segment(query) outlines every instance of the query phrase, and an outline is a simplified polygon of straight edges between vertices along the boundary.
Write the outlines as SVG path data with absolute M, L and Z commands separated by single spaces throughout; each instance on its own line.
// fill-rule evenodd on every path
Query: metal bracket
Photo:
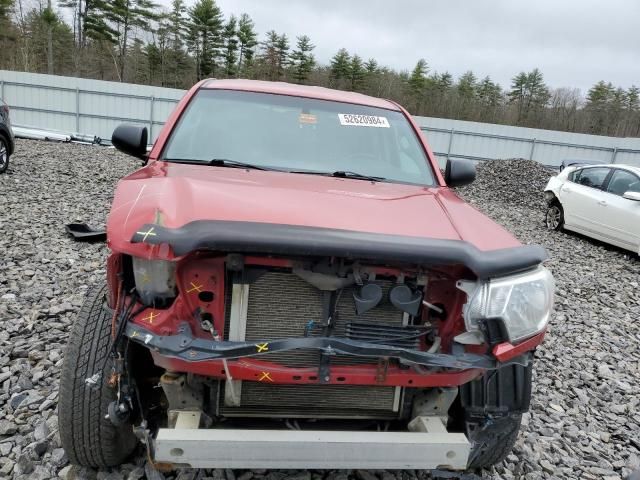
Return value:
M 458 388 L 435 388 L 419 394 L 414 398 L 412 414 L 413 418 L 424 417 L 441 417 L 446 420 L 448 416 L 448 411 L 458 394 Z
M 175 429 L 197 429 L 200 427 L 200 423 L 202 416 L 202 412 L 199 410 L 183 410 L 177 411 L 173 410 L 169 412 L 169 425 L 173 424 Z

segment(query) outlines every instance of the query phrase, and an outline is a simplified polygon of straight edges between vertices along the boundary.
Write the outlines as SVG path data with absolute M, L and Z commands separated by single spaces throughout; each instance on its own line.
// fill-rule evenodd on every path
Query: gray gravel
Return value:
M 56 409 L 59 373 L 67 333 L 88 286 L 103 281 L 106 252 L 105 246 L 75 243 L 64 236 L 63 225 L 76 220 L 102 227 L 116 180 L 136 168 L 139 163 L 106 148 L 19 140 L 8 174 L 0 176 L 0 478 L 29 479 L 67 478 L 113 480 L 138 479 L 297 480 L 401 480 L 451 477 L 443 473 L 370 471 L 341 472 L 297 471 L 186 471 L 162 474 L 151 472 L 142 455 L 113 472 L 93 472 L 70 467 L 59 441 Z M 639 285 L 640 261 L 635 256 L 576 235 L 547 232 L 543 226 L 541 191 L 551 172 L 528 161 L 501 161 L 482 165 L 477 183 L 461 190 L 462 195 L 507 228 L 525 243 L 541 243 L 551 252 L 549 264 L 558 283 L 556 312 L 544 345 L 537 353 L 532 411 L 528 414 L 516 447 L 505 463 L 481 474 L 483 478 L 503 479 L 526 478 L 620 479 L 640 467 L 640 294 Z

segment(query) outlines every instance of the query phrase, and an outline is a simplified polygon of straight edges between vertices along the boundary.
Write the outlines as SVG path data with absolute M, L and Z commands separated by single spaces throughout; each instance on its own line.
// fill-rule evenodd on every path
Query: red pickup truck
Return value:
M 114 131 L 112 142 L 120 150 L 144 160 L 146 166 L 119 181 L 107 225 L 109 253 L 105 286 L 91 290 L 72 330 L 61 378 L 59 412 L 61 441 L 72 463 L 103 468 L 121 463 L 143 442 L 152 461 L 177 466 L 234 468 L 315 468 L 464 469 L 490 466 L 505 457 L 516 440 L 522 416 L 530 403 L 533 351 L 542 342 L 553 305 L 554 278 L 543 265 L 547 253 L 539 246 L 522 246 L 513 236 L 460 199 L 450 188 L 472 182 L 476 169 L 469 160 L 448 159 L 444 175 L 414 120 L 402 107 L 391 101 L 322 88 L 245 80 L 205 80 L 194 86 L 178 104 L 149 153 L 147 128 L 123 125 Z

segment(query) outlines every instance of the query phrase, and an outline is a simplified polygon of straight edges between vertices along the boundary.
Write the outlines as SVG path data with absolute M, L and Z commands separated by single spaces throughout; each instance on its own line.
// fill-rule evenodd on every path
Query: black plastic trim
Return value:
M 467 353 L 457 354 L 434 353 L 375 343 L 359 341 L 338 337 L 305 337 L 269 340 L 255 340 L 251 342 L 217 341 L 194 337 L 187 322 L 180 325 L 178 335 L 159 336 L 137 325 L 127 324 L 124 334 L 132 340 L 156 351 L 162 355 L 193 362 L 222 359 L 234 359 L 246 357 L 261 356 L 268 358 L 270 353 L 303 349 L 319 350 L 328 355 L 339 354 L 376 358 L 396 358 L 419 365 L 463 370 L 473 368 L 493 370 L 511 362 L 501 363 L 491 356 Z M 518 358 L 517 362 L 528 361 L 528 359 Z
M 460 387 L 460 397 L 462 406 L 469 417 L 478 416 L 482 417 L 488 413 L 495 414 L 501 414 L 522 413 L 528 411 L 531 397 L 532 355 L 528 353 L 518 358 L 520 361 L 487 373 L 481 377 Z
M 434 239 L 294 225 L 249 222 L 201 220 L 188 223 L 182 227 L 173 229 L 151 224 L 142 225 L 131 239 L 131 243 L 168 244 L 179 257 L 195 250 L 212 250 L 237 253 L 256 254 L 319 256 L 332 256 L 351 259 L 406 263 L 424 266 L 465 265 L 479 278 L 495 277 L 534 268 L 548 258 L 546 250 L 539 245 L 530 245 L 486 251 L 482 251 L 466 241 Z

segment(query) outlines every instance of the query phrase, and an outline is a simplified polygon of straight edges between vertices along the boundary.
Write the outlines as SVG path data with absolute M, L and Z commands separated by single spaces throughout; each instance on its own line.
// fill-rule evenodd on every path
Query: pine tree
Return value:
M 411 94 L 418 99 L 424 95 L 424 90 L 426 86 L 426 76 L 428 69 L 427 63 L 425 59 L 420 59 L 415 66 L 409 78 L 408 82 Z
M 484 106 L 493 107 L 498 106 L 500 102 L 502 93 L 500 85 L 497 84 L 492 81 L 489 76 L 488 76 L 478 83 L 477 88 L 477 96 L 480 101 Z
M 513 78 L 511 89 L 508 95 L 509 102 L 516 105 L 517 111 L 517 124 L 530 121 L 533 115 L 540 112 L 546 105 L 550 98 L 550 93 L 548 88 L 544 83 L 542 74 L 537 68 L 528 73 L 522 72 Z
M 334 86 L 340 88 L 343 81 L 350 78 L 350 66 L 351 58 L 347 50 L 343 48 L 338 51 L 331 60 L 330 67 L 330 77 Z
M 640 88 L 633 85 L 628 89 L 626 99 L 627 97 L 626 108 L 629 111 L 637 111 L 640 107 Z
M 367 75 L 374 75 L 378 73 L 379 73 L 379 66 L 377 61 L 373 58 L 369 58 L 365 64 L 364 63 L 364 67 L 367 73 Z
M 640 89 L 633 84 L 627 91 L 627 103 L 626 107 L 627 113 L 627 127 L 625 132 L 625 136 L 638 136 L 640 133 Z
M 280 36 L 273 30 L 271 30 L 266 33 L 266 40 L 261 43 L 262 51 L 260 56 L 260 60 L 265 69 L 266 79 L 274 81 L 279 79 L 279 73 L 280 57 L 278 51 L 278 43 L 280 40 Z
M 158 5 L 150 0 L 112 0 L 108 2 L 101 0 L 94 2 L 94 8 L 91 15 L 85 21 L 92 34 L 111 43 L 117 47 L 117 57 L 118 79 L 122 82 L 126 80 L 125 71 L 127 51 L 132 34 L 136 28 L 145 31 L 150 31 L 150 21 L 158 18 L 156 12 Z
M 227 77 L 235 77 L 237 70 L 238 39 L 237 36 L 237 21 L 236 17 L 232 15 L 224 27 L 223 33 L 224 49 L 224 54 L 223 54 L 225 73 Z
M 196 62 L 196 75 L 198 80 L 215 75 L 218 59 L 220 55 L 220 49 L 222 45 L 222 36 L 223 18 L 221 10 L 217 5 L 214 0 L 198 0 L 188 12 L 188 29 L 187 44 Z
M 448 72 L 443 73 L 435 76 L 435 85 L 437 89 L 441 92 L 446 92 L 452 87 L 453 83 L 453 79 L 452 75 Z
M 256 47 L 258 43 L 254 23 L 246 13 L 243 13 L 240 17 L 238 24 L 239 58 L 238 63 L 238 69 L 241 73 L 246 74 L 248 70 L 252 65 Z
M 286 34 L 281 34 L 277 39 L 275 46 L 276 53 L 277 59 L 277 79 L 281 79 L 284 75 L 286 69 L 288 65 L 289 55 L 289 41 Z
M 463 100 L 468 101 L 472 100 L 476 94 L 476 86 L 477 80 L 475 74 L 470 71 L 466 71 L 460 78 L 457 85 L 457 90 L 459 95 Z
M 172 0 L 172 8 L 165 21 L 168 36 L 167 69 L 168 74 L 167 85 L 176 88 L 184 85 L 184 81 L 183 77 L 189 63 L 189 59 L 184 49 L 184 42 L 187 32 L 187 22 L 185 17 L 187 9 L 183 0 Z
M 366 77 L 366 71 L 361 57 L 357 55 L 353 55 L 350 62 L 349 69 L 350 89 L 353 91 L 357 91 L 361 90 L 364 85 L 365 75 Z
M 539 69 L 536 68 L 528 74 L 528 80 L 530 92 L 531 105 L 535 108 L 545 107 L 550 97 L 549 89 L 544 82 L 543 76 Z
M 296 49 L 291 53 L 292 75 L 293 79 L 298 83 L 304 83 L 308 78 L 315 65 L 315 60 L 312 52 L 315 47 L 308 36 L 305 35 L 297 37 Z

